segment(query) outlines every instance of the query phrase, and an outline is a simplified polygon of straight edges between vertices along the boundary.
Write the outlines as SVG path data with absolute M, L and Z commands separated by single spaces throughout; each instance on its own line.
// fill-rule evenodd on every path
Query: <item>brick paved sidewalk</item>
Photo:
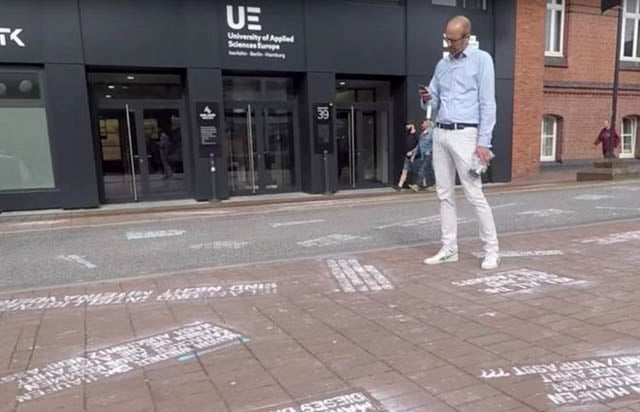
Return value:
M 461 241 L 461 262 L 433 267 L 423 266 L 422 259 L 438 245 L 372 251 L 353 255 L 239 266 L 173 275 L 46 290 L 25 291 L 0 298 L 0 411 L 377 411 L 547 411 L 640 411 L 640 269 L 640 220 L 575 228 L 502 236 L 503 263 L 499 270 L 487 272 L 479 270 L 478 241 Z

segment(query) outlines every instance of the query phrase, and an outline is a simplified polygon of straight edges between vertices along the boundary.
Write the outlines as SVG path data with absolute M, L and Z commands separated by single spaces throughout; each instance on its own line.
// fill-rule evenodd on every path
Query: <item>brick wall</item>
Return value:
M 558 157 L 563 161 L 591 159 L 601 157 L 601 149 L 592 144 L 603 126 L 603 122 L 610 117 L 612 93 L 589 91 L 562 90 L 546 91 L 545 93 L 545 114 L 552 114 L 562 118 L 562 123 L 559 146 L 560 152 Z M 631 115 L 640 116 L 640 96 L 636 93 L 620 93 L 618 101 L 618 119 Z M 616 125 L 616 129 L 621 135 L 621 119 Z
M 540 122 L 543 112 L 544 47 L 546 0 L 517 0 L 516 27 L 516 46 L 514 84 L 514 99 L 512 177 L 516 178 L 537 173 L 539 168 L 540 138 Z
M 544 68 L 544 89 L 543 108 L 544 114 L 552 114 L 562 118 L 557 158 L 562 161 L 594 159 L 601 156 L 601 149 L 592 145 L 593 141 L 602 127 L 603 121 L 611 117 L 612 86 L 614 71 L 614 63 L 617 11 L 609 11 L 603 15 L 599 10 L 600 0 L 566 0 L 564 50 L 565 62 L 564 67 L 552 67 L 548 66 Z M 631 90 L 640 87 L 640 71 L 622 70 L 620 74 L 620 88 L 616 128 L 620 134 L 621 117 L 640 114 L 640 90 Z M 540 121 L 531 128 L 540 131 Z M 544 42 L 537 48 L 544 52 Z

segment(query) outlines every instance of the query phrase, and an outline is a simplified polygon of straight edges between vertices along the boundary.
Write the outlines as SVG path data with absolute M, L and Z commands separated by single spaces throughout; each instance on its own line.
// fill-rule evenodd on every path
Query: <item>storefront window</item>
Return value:
M 0 191 L 51 188 L 55 187 L 52 164 L 46 114 L 40 91 L 40 82 L 36 73 L 6 72 L 0 72 Z

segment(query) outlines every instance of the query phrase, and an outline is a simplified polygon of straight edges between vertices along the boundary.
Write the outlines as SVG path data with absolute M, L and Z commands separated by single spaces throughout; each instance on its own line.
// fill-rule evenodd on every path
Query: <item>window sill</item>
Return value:
M 620 70 L 629 71 L 640 71 L 640 62 L 628 61 L 620 61 L 620 67 L 619 65 Z
M 545 66 L 548 67 L 555 67 L 566 68 L 569 66 L 568 65 L 566 57 L 562 56 L 545 56 Z

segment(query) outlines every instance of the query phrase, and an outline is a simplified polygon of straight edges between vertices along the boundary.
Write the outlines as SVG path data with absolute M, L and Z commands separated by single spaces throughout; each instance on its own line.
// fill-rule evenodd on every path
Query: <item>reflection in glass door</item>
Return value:
M 228 105 L 225 111 L 226 131 L 229 144 L 228 155 L 228 168 L 229 184 L 232 194 L 259 194 L 271 192 L 292 191 L 296 188 L 294 123 L 295 117 L 294 108 L 288 105 L 247 104 L 238 106 Z
M 354 107 L 349 109 L 344 109 L 336 110 L 336 138 L 338 174 L 338 178 L 339 186 L 344 187 L 355 187 L 355 172 L 352 167 L 354 160 L 353 156 L 354 152 L 354 147 L 356 132 L 355 111 Z
M 137 201 L 138 197 L 137 189 L 140 185 L 140 175 L 138 165 L 134 158 L 139 157 L 136 130 L 135 113 L 126 107 L 119 109 L 105 109 L 99 110 L 98 115 L 104 190 L 106 198 L 116 202 Z
M 294 114 L 292 109 L 288 108 L 264 108 L 261 113 L 263 118 L 264 129 L 263 144 L 262 146 L 264 155 L 264 184 L 265 190 L 276 190 L 280 191 L 291 190 L 295 189 L 294 148 Z
M 151 102 L 124 102 L 110 101 L 99 106 L 98 115 L 104 194 L 106 202 L 130 202 L 148 200 L 174 199 L 186 196 L 186 184 L 183 154 L 181 117 L 179 107 L 165 104 L 155 105 Z
M 180 113 L 178 109 L 156 108 L 149 108 L 145 107 L 142 112 L 146 155 L 146 162 L 142 162 L 144 174 L 148 177 L 142 184 L 146 183 L 145 191 L 151 198 L 162 199 L 178 197 L 185 192 L 185 175 L 183 157 L 183 150 Z
M 361 105 L 351 105 L 353 106 L 336 109 L 336 126 L 338 178 L 339 186 L 343 188 L 375 187 L 388 183 L 389 166 L 389 141 L 388 137 L 389 117 L 388 110 L 380 107 Z
M 256 133 L 255 112 L 248 104 L 246 107 L 230 108 L 225 111 L 226 130 L 228 143 L 228 160 L 229 168 L 228 175 L 230 190 L 234 193 L 251 193 L 255 194 L 258 190 L 258 157 L 256 151 Z

